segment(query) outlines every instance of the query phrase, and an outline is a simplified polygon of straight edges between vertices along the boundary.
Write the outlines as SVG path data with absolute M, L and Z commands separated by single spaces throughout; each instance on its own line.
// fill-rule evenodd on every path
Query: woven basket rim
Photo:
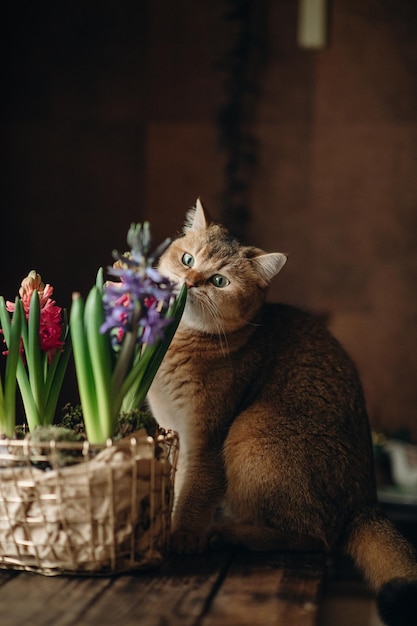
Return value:
M 5 437 L 0 437 L 0 447 L 15 448 L 21 450 L 39 449 L 40 448 L 54 450 L 79 450 L 84 452 L 93 451 L 100 451 L 104 449 L 117 447 L 123 449 L 130 449 L 138 444 L 142 445 L 145 443 L 152 445 L 155 443 L 175 443 L 178 439 L 178 432 L 171 430 L 163 430 L 156 437 L 135 433 L 119 440 L 109 439 L 104 443 L 92 443 L 87 440 L 81 441 L 59 441 L 53 440 L 41 441 L 37 441 L 30 439 L 21 439 Z

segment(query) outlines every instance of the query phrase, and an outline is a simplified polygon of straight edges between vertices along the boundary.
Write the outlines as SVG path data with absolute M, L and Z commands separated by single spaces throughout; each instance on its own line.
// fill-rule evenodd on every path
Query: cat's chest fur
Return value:
M 187 334 L 177 332 L 177 336 L 173 341 L 169 350 L 165 356 L 149 392 L 148 397 L 153 413 L 164 428 L 179 430 L 181 426 L 189 421 L 194 413 L 196 396 L 206 393 L 202 378 L 196 375 L 200 369 L 198 355 L 194 352 L 196 348 L 194 341 L 188 340 Z
M 179 329 L 164 359 L 148 394 L 148 400 L 154 415 L 162 427 L 179 431 L 182 450 L 188 449 L 190 443 L 200 436 L 210 439 L 210 433 L 217 434 L 226 427 L 236 410 L 240 395 L 236 389 L 242 382 L 242 374 L 237 364 L 241 355 L 244 362 L 243 353 L 246 349 L 246 332 L 228 339 L 227 345 L 217 337 L 211 337 L 185 329 Z
M 161 425 L 166 428 L 178 429 L 182 423 L 192 422 L 198 408 L 206 405 L 213 387 L 211 379 L 214 372 L 225 368 L 224 358 L 217 355 L 209 340 L 194 337 L 192 332 L 178 331 L 162 363 L 150 390 L 148 397 L 153 411 Z

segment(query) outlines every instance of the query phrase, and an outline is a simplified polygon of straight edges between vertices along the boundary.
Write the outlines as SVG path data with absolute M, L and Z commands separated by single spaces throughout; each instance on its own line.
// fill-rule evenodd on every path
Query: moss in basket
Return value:
M 70 402 L 64 405 L 61 411 L 61 415 L 59 420 L 58 425 L 79 434 L 82 439 L 86 439 L 85 427 L 83 417 L 82 409 L 81 405 L 72 405 Z
M 57 425 L 38 426 L 31 432 L 20 432 L 18 438 L 24 438 L 31 442 L 31 451 L 35 454 L 31 464 L 40 469 L 49 470 L 53 467 L 49 460 L 36 460 L 36 456 L 49 456 L 51 452 L 51 442 L 62 443 L 75 443 L 87 441 L 81 406 L 77 405 L 73 406 L 68 403 L 63 407 L 61 420 Z M 145 430 L 148 435 L 155 439 L 161 430 L 157 422 L 150 412 L 143 410 L 134 410 L 127 412 L 122 412 L 119 416 L 116 430 L 113 440 L 118 441 L 140 430 Z M 82 448 L 73 449 L 57 447 L 55 451 L 57 465 L 61 467 L 78 463 L 82 455 Z
M 139 430 L 145 429 L 148 435 L 155 438 L 160 431 L 159 425 L 151 413 L 144 409 L 135 409 L 128 411 L 123 411 L 119 414 L 113 439 L 117 441 Z M 59 426 L 79 434 L 82 439 L 86 439 L 82 409 L 81 405 L 74 405 L 67 403 L 63 408 Z
M 44 469 L 46 470 L 51 468 L 51 463 L 47 460 L 36 461 L 36 454 L 43 456 L 49 457 L 51 453 L 51 442 L 64 443 L 80 442 L 84 439 L 80 434 L 71 429 L 56 425 L 51 425 L 47 426 L 38 426 L 31 432 L 27 433 L 25 439 L 31 442 L 31 452 L 35 454 L 33 458 L 32 464 L 39 469 Z M 57 448 L 55 452 L 56 454 L 56 462 L 60 467 L 74 464 L 78 462 L 82 455 L 82 450 L 79 448 L 72 449 L 66 448 Z M 35 444 L 40 444 L 38 448 Z
M 155 439 L 158 434 L 159 430 L 159 425 L 151 413 L 143 409 L 141 410 L 133 410 L 125 412 L 121 412 L 118 418 L 115 439 L 117 440 L 128 436 L 133 432 L 143 429 L 145 429 L 148 435 Z

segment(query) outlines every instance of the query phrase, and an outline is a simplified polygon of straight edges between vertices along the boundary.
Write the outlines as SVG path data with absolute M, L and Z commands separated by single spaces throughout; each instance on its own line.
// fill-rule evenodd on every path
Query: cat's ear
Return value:
M 255 264 L 258 271 L 261 277 L 266 284 L 269 284 L 273 277 L 278 274 L 285 264 L 287 260 L 287 256 L 282 253 L 263 253 L 254 257 L 252 260 Z
M 193 230 L 206 230 L 211 220 L 208 215 L 205 211 L 199 198 L 197 198 L 196 205 L 190 209 L 187 213 L 185 222 L 184 227 L 184 231 Z

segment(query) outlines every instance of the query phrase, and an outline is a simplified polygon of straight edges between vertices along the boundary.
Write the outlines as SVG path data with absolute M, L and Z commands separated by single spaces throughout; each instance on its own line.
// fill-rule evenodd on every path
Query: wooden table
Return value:
M 109 577 L 46 576 L 0 569 L 0 607 L 1 623 L 5 626 L 116 626 L 243 626 L 312 626 L 316 623 L 318 602 L 326 566 L 325 556 L 318 553 L 299 554 L 283 553 L 254 553 L 240 552 L 211 552 L 201 556 L 183 557 L 168 557 L 159 570 L 137 572 Z

